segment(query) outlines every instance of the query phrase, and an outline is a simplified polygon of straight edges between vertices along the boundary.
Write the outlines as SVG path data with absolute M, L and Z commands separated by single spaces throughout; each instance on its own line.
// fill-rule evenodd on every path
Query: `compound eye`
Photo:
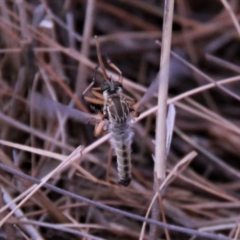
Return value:
M 108 83 L 103 83 L 101 87 L 101 91 L 103 92 L 110 89 L 110 87 Z

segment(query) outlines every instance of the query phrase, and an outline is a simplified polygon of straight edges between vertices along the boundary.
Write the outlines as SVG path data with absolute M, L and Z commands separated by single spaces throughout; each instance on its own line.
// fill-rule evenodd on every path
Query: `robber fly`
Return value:
M 99 64 L 103 74 L 104 80 L 101 87 L 92 87 L 95 83 L 97 70 L 98 67 L 96 67 L 92 83 L 90 84 L 82 94 L 83 99 L 93 105 L 101 105 L 101 112 L 96 116 L 73 109 L 70 109 L 60 103 L 53 101 L 42 96 L 40 94 L 34 93 L 34 97 L 31 103 L 34 109 L 43 114 L 52 117 L 55 109 L 68 116 L 84 123 L 95 124 L 94 136 L 99 136 L 104 130 L 108 129 L 110 136 L 110 142 L 116 154 L 118 167 L 119 183 L 124 186 L 128 186 L 131 181 L 131 146 L 133 137 L 133 133 L 130 122 L 133 116 L 138 116 L 134 109 L 135 101 L 131 98 L 123 93 L 123 79 L 121 71 L 112 63 L 108 60 L 108 65 L 119 74 L 119 78 L 117 82 L 107 75 L 101 56 L 98 41 L 97 42 L 97 53 Z M 92 96 L 86 96 L 89 91 L 91 92 Z
M 132 142 L 133 134 L 130 123 L 132 117 L 136 115 L 133 105 L 135 104 L 135 101 L 131 98 L 123 93 L 123 84 L 122 86 L 123 79 L 121 71 L 112 63 L 108 60 L 108 65 L 119 74 L 119 78 L 117 82 L 107 75 L 101 56 L 98 41 L 97 44 L 97 52 L 99 64 L 101 68 L 103 73 L 104 81 L 100 88 L 93 88 L 95 81 L 95 76 L 92 82 L 82 94 L 83 97 L 88 103 L 102 105 L 102 117 L 101 121 L 97 123 L 95 127 L 95 131 L 94 135 L 96 136 L 100 135 L 103 130 L 107 126 L 108 130 L 110 134 L 110 142 L 115 151 L 117 159 L 118 170 L 119 180 L 119 184 L 126 186 L 130 185 L 131 179 L 131 146 Z M 89 90 L 94 97 L 87 97 L 86 94 Z

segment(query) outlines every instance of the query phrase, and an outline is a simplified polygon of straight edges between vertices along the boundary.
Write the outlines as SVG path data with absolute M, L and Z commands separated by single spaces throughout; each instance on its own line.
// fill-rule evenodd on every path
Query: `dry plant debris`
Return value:
M 161 42 L 164 11 L 164 1 L 148 0 L 109 1 L 99 0 L 58 1 L 44 0 L 1 0 L 0 5 L 0 129 L 1 136 L 0 165 L 0 239 L 172 239 L 240 239 L 240 147 L 240 113 L 239 108 L 240 90 L 240 43 L 240 3 L 236 0 L 217 0 L 205 1 L 175 0 L 173 21 L 168 93 L 168 104 L 173 103 L 176 108 L 176 117 L 172 142 L 166 165 L 166 177 L 157 193 L 153 190 L 155 149 L 158 144 L 155 140 L 157 101 L 157 91 L 151 91 L 145 99 L 139 100 L 158 76 L 161 48 L 156 40 Z M 135 138 L 132 147 L 132 182 L 127 188 L 117 185 L 116 159 L 108 142 L 108 133 L 96 140 L 93 136 L 94 127 L 67 118 L 59 109 L 52 109 L 49 115 L 40 106 L 32 107 L 35 92 L 87 113 L 96 113 L 98 106 L 90 107 L 81 97 L 81 93 L 91 81 L 97 62 L 95 34 L 100 42 L 103 59 L 110 58 L 121 70 L 124 77 L 123 84 L 125 92 L 139 102 L 141 113 L 134 125 Z M 158 200 L 161 217 L 159 221 L 151 218 L 151 207 L 154 199 Z M 97 75 L 97 83 L 99 87 L 103 78 L 100 71 Z M 157 226 L 157 234 L 152 232 L 151 225 Z M 114 80 L 118 75 L 107 69 Z M 158 83 L 154 84 L 152 90 L 157 89 Z

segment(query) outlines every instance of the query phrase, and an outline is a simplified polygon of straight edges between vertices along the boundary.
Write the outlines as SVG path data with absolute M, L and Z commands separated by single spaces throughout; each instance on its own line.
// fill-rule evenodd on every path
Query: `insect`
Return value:
M 88 102 L 94 104 L 102 105 L 102 120 L 96 124 L 94 136 L 99 136 L 106 125 L 110 134 L 110 142 L 115 151 L 117 158 L 118 171 L 119 179 L 119 184 L 126 186 L 130 185 L 131 179 L 131 146 L 132 142 L 133 134 L 130 123 L 132 117 L 136 115 L 133 105 L 135 104 L 135 101 L 131 98 L 123 93 L 123 84 L 122 86 L 123 79 L 121 71 L 112 63 L 108 60 L 108 65 L 120 75 L 118 81 L 114 81 L 111 77 L 108 76 L 103 63 L 100 52 L 99 48 L 99 44 L 97 42 L 97 50 L 98 60 L 103 73 L 104 81 L 100 88 L 92 88 L 95 82 L 96 74 L 92 82 L 82 94 L 83 98 Z M 87 97 L 86 94 L 89 90 L 94 97 Z
M 138 115 L 134 109 L 135 100 L 123 93 L 123 79 L 121 71 L 112 63 L 108 60 L 108 66 L 118 73 L 119 77 L 117 81 L 108 76 L 101 57 L 99 44 L 97 41 L 97 52 L 99 64 L 103 74 L 104 80 L 101 87 L 93 87 L 95 83 L 97 70 L 99 66 L 96 67 L 92 83 L 90 84 L 82 94 L 83 99 L 93 105 L 101 105 L 101 112 L 96 116 L 71 108 L 35 93 L 31 104 L 33 108 L 43 115 L 48 116 L 52 118 L 56 109 L 61 112 L 61 113 L 84 123 L 95 124 L 94 136 L 99 136 L 104 130 L 108 129 L 110 136 L 110 142 L 116 153 L 119 179 L 119 184 L 127 187 L 130 183 L 132 178 L 131 175 L 131 147 L 133 136 L 133 132 L 131 126 L 131 119 Z M 91 92 L 92 96 L 87 96 L 87 92 Z

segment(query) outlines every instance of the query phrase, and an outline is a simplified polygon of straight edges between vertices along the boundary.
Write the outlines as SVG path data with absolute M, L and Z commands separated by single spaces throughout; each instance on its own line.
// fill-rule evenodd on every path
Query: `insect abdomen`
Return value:
M 119 184 L 124 185 L 122 186 L 127 186 L 130 184 L 131 180 L 131 145 L 132 141 L 133 133 L 130 127 L 131 126 L 125 125 L 127 126 L 113 126 L 110 128 L 111 136 L 111 143 L 115 151 L 117 158 L 118 170 L 119 180 Z

